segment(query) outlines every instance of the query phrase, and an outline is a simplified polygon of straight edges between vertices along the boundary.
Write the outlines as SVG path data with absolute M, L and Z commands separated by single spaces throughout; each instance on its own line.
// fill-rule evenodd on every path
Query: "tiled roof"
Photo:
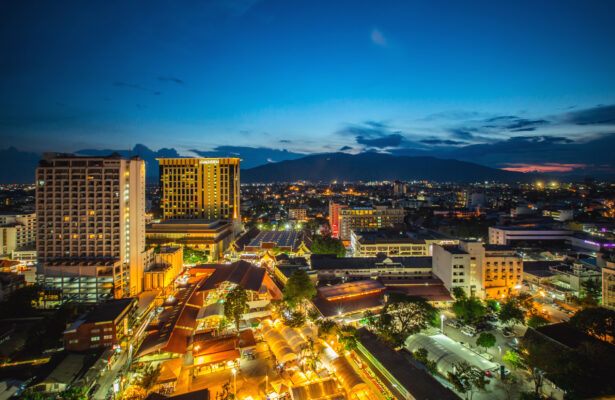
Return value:
M 311 263 L 312 269 L 318 270 L 329 269 L 367 269 L 374 268 L 380 265 L 397 265 L 403 268 L 431 268 L 432 262 L 432 257 L 427 256 L 421 257 L 387 257 L 383 255 L 379 255 L 375 257 L 353 258 L 354 257 L 339 258 L 334 255 L 322 254 L 311 254 Z
M 212 275 L 203 283 L 199 289 L 200 291 L 207 290 L 211 290 L 217 287 L 221 282 L 231 282 L 241 286 L 248 290 L 259 292 L 263 284 L 264 277 L 266 272 L 264 268 L 257 267 L 251 263 L 241 260 L 228 265 L 222 264 L 215 266 L 215 269 Z

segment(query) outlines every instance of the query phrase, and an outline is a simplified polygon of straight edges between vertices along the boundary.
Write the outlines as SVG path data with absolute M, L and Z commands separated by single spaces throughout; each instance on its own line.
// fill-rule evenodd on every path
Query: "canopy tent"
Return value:
M 338 357 L 331 362 L 331 364 L 335 369 L 335 373 L 338 378 L 342 384 L 349 394 L 367 389 L 367 385 L 355 371 L 345 357 Z
M 282 335 L 287 342 L 295 353 L 300 353 L 302 346 L 307 343 L 296 330 L 292 328 L 285 326 L 280 331 Z
M 303 336 L 306 339 L 310 338 L 315 339 L 317 335 L 317 330 L 312 326 L 314 325 L 309 325 L 306 323 L 300 330 L 300 332 Z
M 297 359 L 297 354 L 291 349 L 282 335 L 278 331 L 271 327 L 266 327 L 270 329 L 263 329 L 264 333 L 263 336 L 266 342 L 269 346 L 274 355 L 279 362 L 287 362 L 292 361 Z
M 441 373 L 452 372 L 454 364 L 461 362 L 466 362 L 475 367 L 484 371 L 497 369 L 498 365 L 482 357 L 449 338 L 443 335 L 428 336 L 424 334 L 416 334 L 411 336 L 406 340 L 405 347 L 408 351 L 413 352 L 420 348 L 426 349 L 428 353 L 428 358 L 436 363 L 436 367 Z
M 333 379 L 325 379 L 327 380 L 316 381 L 305 385 L 293 387 L 291 390 L 291 396 L 293 400 L 305 400 L 330 399 L 343 399 L 344 397 L 343 393 L 341 393 Z

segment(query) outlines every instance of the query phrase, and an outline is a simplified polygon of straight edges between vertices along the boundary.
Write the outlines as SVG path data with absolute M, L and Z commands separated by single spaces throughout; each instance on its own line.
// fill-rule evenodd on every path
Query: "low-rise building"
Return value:
M 502 226 L 497 227 L 489 227 L 489 243 L 497 245 L 512 245 L 519 242 L 533 242 L 556 241 L 566 242 L 572 232 L 566 229 L 548 227 L 546 226 L 510 226 L 506 227 Z
M 146 237 L 148 244 L 174 246 L 172 245 L 189 246 L 204 252 L 209 256 L 211 261 L 216 261 L 220 259 L 231 243 L 233 238 L 233 223 L 224 220 L 180 219 L 174 219 L 152 224 L 146 226 Z
M 170 287 L 174 281 L 181 272 L 183 268 L 183 248 L 179 247 L 163 246 L 158 253 L 155 254 L 153 263 L 149 267 L 144 274 L 144 290 L 154 290 L 159 289 L 163 290 Z
M 0 256 L 10 256 L 14 250 L 34 248 L 36 244 L 36 213 L 9 213 L 7 214 L 0 214 Z
M 351 231 L 351 249 L 354 257 L 371 257 L 375 256 L 379 253 L 383 253 L 389 256 L 429 256 L 429 247 L 425 240 L 412 238 L 405 232 L 382 229 L 374 231 Z
M 363 257 L 359 258 L 349 257 L 339 258 L 334 255 L 313 254 L 311 257 L 311 268 L 317 272 L 319 282 L 327 281 L 338 282 L 344 282 L 368 279 L 375 279 L 380 278 L 392 280 L 431 278 L 432 274 L 432 261 L 431 257 L 388 257 L 384 254 L 380 254 L 375 257 Z
M 437 277 L 441 279 L 447 290 L 451 291 L 456 287 L 461 287 L 469 296 L 470 292 L 470 255 L 467 251 L 460 247 L 451 245 L 446 246 L 434 245 L 433 266 L 433 272 Z
M 602 303 L 604 307 L 610 309 L 615 310 L 615 261 L 606 261 L 605 265 L 602 269 Z
M 290 208 L 288 214 L 289 212 L 289 218 L 290 220 L 301 221 L 306 221 L 307 219 L 307 212 L 306 208 Z
M 64 346 L 69 351 L 85 351 L 92 348 L 109 347 L 119 346 L 128 333 L 129 323 L 132 312 L 136 307 L 137 302 L 136 298 L 125 298 L 112 300 L 102 303 L 76 321 L 67 329 L 63 332 L 64 340 Z
M 311 301 L 323 317 L 341 320 L 347 323 L 356 321 L 362 319 L 366 311 L 371 311 L 377 313 L 385 306 L 385 286 L 381 283 L 375 280 L 370 279 L 368 280 L 358 281 L 323 287 L 318 288 L 316 296 Z

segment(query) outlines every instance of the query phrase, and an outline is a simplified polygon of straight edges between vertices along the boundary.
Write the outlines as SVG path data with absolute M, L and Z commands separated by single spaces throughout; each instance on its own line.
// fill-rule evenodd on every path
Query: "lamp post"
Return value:
M 234 368 L 233 367 L 232 372 L 234 380 L 234 398 L 238 397 L 236 395 L 236 374 L 237 370 Z
M 443 330 L 444 321 L 446 318 L 447 317 L 443 314 L 440 315 L 441 323 L 441 331 L 443 335 L 444 333 L 444 328 Z

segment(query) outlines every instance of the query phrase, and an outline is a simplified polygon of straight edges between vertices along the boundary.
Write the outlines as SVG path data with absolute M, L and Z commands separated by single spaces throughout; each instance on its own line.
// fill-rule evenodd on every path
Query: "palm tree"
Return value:
M 143 388 L 147 392 L 153 389 L 157 384 L 158 379 L 161 373 L 161 366 L 159 365 L 155 367 L 150 364 L 144 371 L 141 376 L 141 377 L 138 381 L 137 385 Z
M 312 338 L 308 338 L 306 343 L 302 345 L 300 349 L 302 357 L 304 357 L 307 361 L 309 368 L 315 372 L 317 371 L 317 365 L 319 358 L 320 354 L 325 350 L 321 347 L 317 347 L 316 342 Z

